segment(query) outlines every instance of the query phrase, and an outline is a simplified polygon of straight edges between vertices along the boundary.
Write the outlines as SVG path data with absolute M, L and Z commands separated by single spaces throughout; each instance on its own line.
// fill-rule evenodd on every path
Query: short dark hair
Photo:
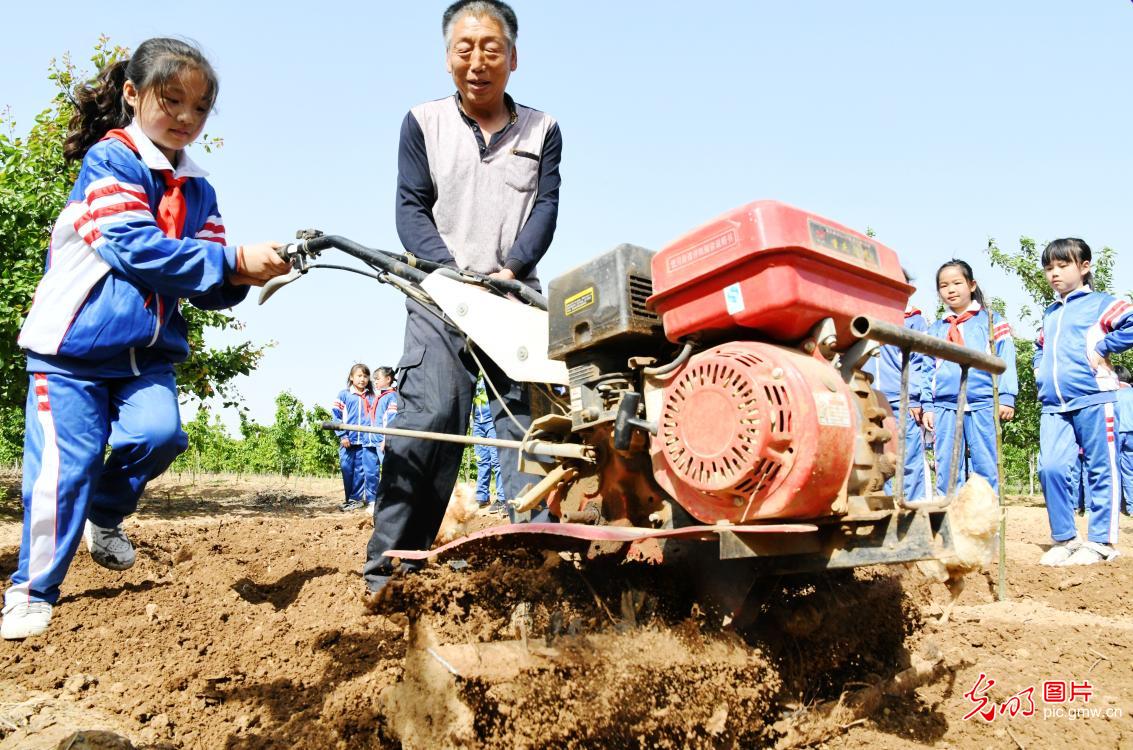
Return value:
M 1119 364 L 1112 367 L 1119 381 L 1128 384 L 1133 384 L 1133 376 L 1127 368 Z
M 1092 260 L 1092 251 L 1085 241 L 1078 238 L 1071 237 L 1054 240 L 1044 248 L 1041 258 L 1041 263 L 1044 268 L 1054 261 L 1070 262 L 1078 265 L 1084 262 Z M 1083 277 L 1084 284 L 1092 286 L 1092 271 L 1086 273 Z
M 518 22 L 514 10 L 506 3 L 501 0 L 457 0 L 444 11 L 442 18 L 442 31 L 447 49 L 450 43 L 452 26 L 459 17 L 466 14 L 478 16 L 488 15 L 500 23 L 508 39 L 510 46 L 514 49 L 518 33 Z
M 945 269 L 952 267 L 959 269 L 965 280 L 970 284 L 975 281 L 972 267 L 966 262 L 962 260 L 953 258 L 940 266 L 936 274 L 936 282 L 938 289 L 940 282 L 940 276 Z M 978 303 L 981 307 L 985 307 L 985 300 L 981 286 L 977 286 L 972 295 L 973 300 Z

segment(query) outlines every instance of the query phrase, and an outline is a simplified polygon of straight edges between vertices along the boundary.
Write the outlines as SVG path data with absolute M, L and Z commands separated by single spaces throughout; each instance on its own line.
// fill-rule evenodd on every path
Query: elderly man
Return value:
M 447 65 L 457 89 L 454 95 L 414 107 L 404 119 L 399 144 L 396 226 L 404 247 L 415 256 L 507 279 L 517 279 L 537 289 L 536 265 L 551 243 L 557 220 L 561 139 L 558 125 L 549 115 L 515 103 L 505 90 L 511 73 L 517 68 L 515 11 L 499 0 L 461 0 L 448 7 L 442 19 Z M 383 592 L 394 571 L 386 549 L 427 549 L 434 540 L 456 480 L 463 450 L 460 445 L 390 436 L 387 443 L 375 515 L 375 529 L 368 546 L 364 575 L 369 592 Z M 479 368 L 461 336 L 409 299 L 403 355 L 398 365 L 400 385 L 398 428 L 465 434 Z M 502 404 L 489 387 L 493 419 L 500 438 L 519 439 L 531 421 L 526 391 L 509 380 L 489 358 L 477 353 L 487 376 L 503 398 Z M 507 472 L 513 485 L 532 481 L 528 475 Z M 502 449 L 500 459 L 516 464 L 516 450 Z M 504 497 L 517 497 L 522 486 L 504 486 Z

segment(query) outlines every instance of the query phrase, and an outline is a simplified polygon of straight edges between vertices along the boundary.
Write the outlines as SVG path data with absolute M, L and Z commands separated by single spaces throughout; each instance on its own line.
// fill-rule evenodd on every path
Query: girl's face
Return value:
M 355 389 L 362 391 L 364 391 L 369 381 L 369 377 L 362 369 L 356 369 L 351 372 L 351 382 Z
M 1079 263 L 1069 260 L 1062 260 L 1054 259 L 1044 267 L 1044 273 L 1048 282 L 1056 293 L 1062 297 L 1084 285 L 1084 278 L 1090 270 L 1090 261 L 1083 261 Z
M 184 74 L 166 84 L 163 89 L 156 86 L 144 92 L 139 91 L 133 81 L 127 81 L 123 88 L 124 99 L 134 110 L 135 118 L 143 132 L 175 167 L 178 153 L 196 140 L 204 129 L 209 113 L 209 89 L 206 77 L 196 70 L 186 70 Z
M 392 377 L 387 375 L 377 374 L 374 379 L 375 388 L 380 389 L 388 388 L 392 382 Z
M 938 293 L 946 305 L 954 312 L 961 312 L 966 310 L 971 304 L 977 285 L 975 281 L 968 281 L 959 267 L 955 266 L 948 266 L 938 273 Z

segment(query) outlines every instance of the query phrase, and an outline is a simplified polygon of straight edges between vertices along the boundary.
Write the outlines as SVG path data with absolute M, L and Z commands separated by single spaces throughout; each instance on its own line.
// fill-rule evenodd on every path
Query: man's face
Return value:
M 491 111 L 501 106 L 509 74 L 517 68 L 517 56 L 514 48 L 510 47 L 504 30 L 494 18 L 487 16 L 464 15 L 453 24 L 450 47 L 447 52 L 447 66 L 466 108 L 479 111 Z

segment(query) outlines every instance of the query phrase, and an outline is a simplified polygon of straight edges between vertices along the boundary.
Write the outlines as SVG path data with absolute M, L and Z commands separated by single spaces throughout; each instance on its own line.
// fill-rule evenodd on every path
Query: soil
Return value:
M 763 579 L 750 605 L 759 616 L 742 630 L 697 599 L 697 581 L 666 569 L 587 562 L 574 553 L 479 546 L 405 580 L 391 601 L 375 609 L 366 599 L 360 573 L 371 523 L 365 512 L 340 513 L 337 480 L 171 476 L 154 483 L 127 529 L 138 550 L 138 564 L 122 574 L 101 569 L 79 550 L 48 634 L 22 642 L 0 642 L 0 748 L 171 748 L 714 747 L 1039 748 L 1074 742 L 1101 749 L 1133 746 L 1133 555 L 1091 568 L 1047 569 L 1036 565 L 1048 535 L 1042 507 L 1009 507 L 1007 600 L 996 601 L 993 573 L 971 574 L 947 623 L 937 622 L 950 598 L 947 588 L 907 568 L 868 568 L 848 573 Z M 0 574 L 14 569 L 19 535 L 18 476 L 0 476 Z M 1043 681 L 1089 683 L 1090 701 L 1043 702 Z M 915 670 L 930 663 L 924 684 L 909 692 L 893 689 L 892 677 Z M 991 720 L 965 718 L 983 695 L 1005 709 Z M 1011 697 L 1030 688 L 1035 714 L 1010 716 Z M 1122 533 L 1133 533 L 1133 522 L 1122 516 Z

